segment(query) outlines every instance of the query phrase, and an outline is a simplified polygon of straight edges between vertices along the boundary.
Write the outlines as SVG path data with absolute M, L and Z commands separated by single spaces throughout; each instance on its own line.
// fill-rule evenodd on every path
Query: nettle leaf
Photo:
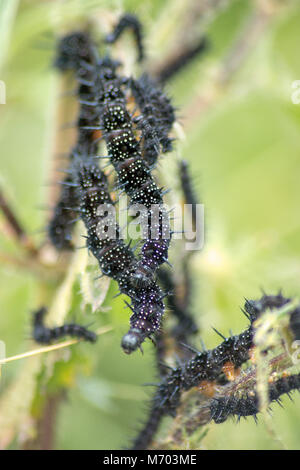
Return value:
M 80 291 L 82 298 L 82 307 L 91 306 L 92 313 L 100 312 L 108 309 L 102 306 L 106 298 L 110 285 L 110 279 L 104 276 L 100 278 L 98 262 L 90 257 L 89 262 L 85 270 L 80 273 Z

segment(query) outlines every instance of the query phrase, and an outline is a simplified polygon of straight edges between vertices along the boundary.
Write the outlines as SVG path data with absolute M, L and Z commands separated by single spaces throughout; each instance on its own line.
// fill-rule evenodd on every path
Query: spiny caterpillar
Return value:
M 222 423 L 230 417 L 236 416 L 239 420 L 242 417 L 253 416 L 256 420 L 256 416 L 259 412 L 259 398 L 256 390 L 255 393 L 247 394 L 240 396 L 237 394 L 227 396 L 215 397 L 210 402 L 209 407 L 211 418 L 215 423 Z M 276 380 L 272 381 L 268 384 L 268 394 L 269 402 L 278 401 L 283 394 L 288 394 L 294 390 L 300 390 L 300 374 L 295 374 L 293 375 L 286 375 Z
M 122 189 L 129 197 L 130 201 L 129 209 L 132 207 L 141 212 L 140 216 L 141 226 L 147 228 L 144 238 L 139 265 L 140 269 L 137 278 L 137 282 L 147 285 L 159 266 L 168 260 L 168 250 L 171 234 L 169 224 L 169 218 L 163 203 L 163 192 L 157 185 L 152 177 L 150 168 L 142 156 L 140 145 L 134 133 L 134 128 L 130 114 L 127 108 L 127 102 L 125 93 L 122 88 L 120 79 L 116 73 L 116 65 L 107 58 L 104 63 L 97 61 L 95 68 L 95 74 L 96 83 L 92 91 L 94 102 L 91 102 L 91 106 L 95 106 L 98 110 L 99 118 L 99 128 L 107 145 L 108 155 L 118 177 L 118 189 Z
M 131 327 L 128 333 L 123 337 L 122 346 L 126 353 L 130 353 L 140 346 L 146 337 L 150 337 L 159 327 L 164 308 L 162 300 L 163 293 L 154 279 L 146 286 L 138 286 L 133 280 L 133 275 L 138 271 L 138 262 L 129 246 L 125 244 L 123 240 L 119 238 L 119 228 L 113 216 L 112 218 L 104 214 L 99 214 L 98 208 L 104 206 L 108 209 L 113 206 L 108 189 L 107 179 L 103 172 L 92 162 L 84 161 L 80 157 L 74 166 L 76 170 L 76 179 L 80 193 L 80 215 L 88 231 L 87 242 L 88 248 L 98 261 L 102 272 L 117 281 L 121 292 L 129 296 L 132 302 L 131 307 L 133 314 L 130 321 Z M 109 234 L 112 229 L 113 239 Z
M 80 113 L 78 121 L 79 133 L 79 141 L 84 145 L 87 138 L 91 137 L 96 130 L 101 131 L 106 142 L 110 158 L 118 175 L 119 182 L 118 188 L 123 190 L 131 197 L 131 205 L 143 205 L 147 210 L 143 215 L 141 223 L 149 227 L 146 240 L 142 248 L 140 265 L 141 271 L 137 276 L 137 282 L 147 282 L 148 277 L 153 275 L 157 267 L 167 260 L 170 234 L 168 216 L 163 207 L 162 192 L 156 185 L 151 175 L 151 169 L 143 159 L 147 160 L 147 147 L 152 139 L 148 134 L 143 136 L 143 150 L 135 137 L 132 119 L 126 107 L 126 97 L 122 89 L 123 78 L 116 75 L 117 63 L 108 57 L 103 60 L 91 57 L 93 48 L 84 34 L 72 33 L 61 40 L 58 50 L 59 52 L 55 62 L 61 69 L 72 68 L 76 72 L 76 77 L 81 85 L 78 92 L 80 105 Z M 169 150 L 170 140 L 167 135 L 171 128 L 174 121 L 174 111 L 168 100 L 160 90 L 148 84 L 140 92 L 138 101 L 150 99 L 151 114 L 156 123 L 153 132 L 157 132 L 162 125 L 160 114 L 164 114 L 163 121 L 167 119 L 168 125 L 164 124 L 163 137 L 158 137 L 158 141 L 163 140 L 163 151 Z M 138 118 L 140 122 L 144 122 L 146 118 L 142 113 Z M 152 205 L 156 205 L 156 215 L 152 211 Z M 135 81 L 131 78 L 130 84 L 133 89 Z M 74 60 L 79 51 L 80 61 Z M 148 108 L 141 104 L 142 110 Z M 82 61 L 82 57 L 86 58 L 86 63 Z M 58 224 L 60 233 L 62 224 Z
M 33 313 L 33 336 L 34 340 L 38 343 L 45 344 L 50 344 L 59 339 L 68 336 L 80 339 L 94 343 L 97 341 L 97 334 L 89 330 L 81 325 L 75 323 L 71 323 L 58 326 L 51 328 L 44 326 L 44 318 L 48 310 L 44 307 L 42 307 Z
M 226 338 L 220 345 L 213 349 L 197 353 L 192 358 L 181 365 L 173 369 L 161 382 L 158 386 L 156 393 L 153 399 L 148 421 L 143 429 L 139 434 L 133 444 L 133 449 L 146 449 L 154 435 L 149 432 L 149 428 L 156 430 L 163 416 L 168 415 L 175 417 L 179 406 L 182 392 L 186 391 L 198 386 L 202 383 L 219 381 L 222 384 L 226 383 L 226 366 L 230 365 L 233 369 L 237 369 L 249 360 L 250 356 L 250 351 L 253 346 L 254 332 L 253 324 L 266 310 L 271 309 L 280 308 L 289 303 L 290 299 L 282 297 L 281 293 L 275 296 L 264 295 L 260 300 L 247 300 L 243 311 L 250 322 L 249 328 L 240 334 Z M 290 320 L 290 328 L 293 334 L 295 334 L 295 328 L 291 322 L 292 314 Z M 297 318 L 299 320 L 299 313 L 297 308 Z M 299 339 L 295 335 L 293 339 Z
M 173 106 L 168 98 L 157 85 L 154 80 L 150 78 L 147 74 L 143 74 L 139 79 L 130 81 L 130 85 L 132 93 L 141 113 L 140 115 L 134 118 L 134 121 L 142 132 L 143 146 L 143 157 L 147 162 L 151 166 L 155 164 L 160 153 L 164 153 L 172 150 L 172 139 L 168 136 L 175 121 L 175 112 Z
M 169 371 L 166 365 L 167 357 L 172 357 L 176 356 L 179 361 L 186 360 L 192 356 L 193 352 L 193 348 L 182 347 L 182 342 L 186 345 L 191 344 L 192 339 L 199 331 L 197 323 L 191 312 L 191 306 L 193 277 L 189 261 L 193 252 L 184 252 L 180 265 L 177 268 L 177 274 L 174 269 L 170 270 L 162 266 L 158 271 L 157 276 L 159 284 L 167 294 L 166 299 L 166 303 L 172 323 L 172 328 L 165 327 L 158 332 L 155 337 L 155 346 L 156 364 L 160 378 L 165 377 Z M 192 187 L 191 177 L 187 169 L 187 164 L 185 161 L 184 166 L 186 170 L 183 179 L 181 170 L 182 164 L 179 164 L 179 177 L 182 195 L 186 204 L 196 204 L 197 198 L 193 190 L 193 202 L 186 193 L 186 186 Z
M 103 275 L 108 276 L 118 284 L 120 293 L 129 296 L 132 313 L 129 332 L 122 339 L 123 350 L 129 354 L 141 346 L 146 337 L 156 343 L 157 365 L 160 375 L 147 423 L 134 441 L 133 449 L 148 448 L 164 416 L 182 415 L 186 397 L 199 396 L 207 398 L 205 407 L 209 413 L 209 420 L 221 423 L 234 416 L 240 417 L 255 416 L 260 410 L 260 398 L 255 380 L 252 388 L 238 389 L 236 378 L 244 378 L 245 370 L 240 368 L 251 358 L 250 374 L 255 375 L 257 364 L 253 358 L 257 321 L 266 310 L 281 309 L 291 301 L 280 294 L 272 296 L 264 295 L 260 300 L 246 301 L 244 312 L 250 324 L 243 333 L 226 338 L 215 330 L 222 338 L 221 344 L 210 350 L 197 351 L 190 343 L 192 335 L 198 332 L 198 327 L 189 310 L 191 281 L 187 267 L 190 254 L 186 254 L 179 270 L 185 279 L 180 285 L 173 271 L 169 272 L 163 264 L 168 264 L 168 254 L 171 237 L 168 212 L 164 206 L 164 191 L 157 183 L 152 173 L 160 156 L 173 148 L 172 128 L 175 121 L 175 107 L 158 85 L 171 77 L 207 45 L 205 39 L 180 54 L 153 78 L 146 73 L 137 79 L 119 74 L 119 69 L 122 64 L 108 55 L 100 57 L 90 34 L 83 31 L 74 31 L 59 40 L 54 66 L 61 72 L 70 71 L 77 83 L 76 97 L 79 105 L 79 112 L 76 125 L 77 139 L 69 153 L 68 165 L 58 201 L 48 226 L 49 239 L 58 250 L 74 249 L 72 242 L 73 223 L 81 218 L 86 230 L 86 247 L 97 260 Z M 95 343 L 97 334 L 76 323 L 68 323 L 50 328 L 43 324 L 47 309 L 43 307 L 33 313 L 33 338 L 37 343 L 50 344 L 66 335 Z M 145 211 L 138 209 L 142 226 L 146 226 L 140 241 L 140 251 L 136 254 L 130 243 L 124 242 L 114 211 L 119 191 L 125 192 L 129 200 L 129 209 L 144 207 Z M 300 388 L 300 374 L 281 373 L 277 372 L 268 378 L 268 402 L 279 401 L 280 396 Z M 117 23 L 113 32 L 103 40 L 112 45 L 127 29 L 131 29 L 136 41 L 139 62 L 144 58 L 141 24 L 134 15 L 126 14 Z M 196 200 L 186 162 L 180 162 L 180 177 L 185 203 L 192 206 L 191 219 L 196 227 Z M 296 307 L 289 315 L 287 331 L 289 339 L 300 340 L 300 307 Z M 163 300 L 165 296 L 175 321 L 173 328 L 165 332 L 160 328 L 165 308 Z M 174 358 L 174 368 L 167 365 L 169 344 Z M 106 145 L 106 153 L 99 156 L 99 141 Z M 109 165 L 102 166 L 102 158 L 109 160 Z M 111 164 L 114 170 L 109 175 L 106 169 Z M 170 296 L 180 286 L 181 294 Z M 273 349 L 273 345 L 265 347 L 264 354 Z M 176 356 L 179 347 L 184 351 Z
M 191 335 L 195 335 L 198 331 L 198 328 L 194 318 L 189 311 L 188 305 L 184 306 L 182 304 L 177 297 L 175 291 L 176 289 L 174 277 L 171 272 L 163 268 L 161 268 L 158 273 L 158 279 L 160 284 L 167 293 L 168 291 L 167 303 L 170 310 L 172 316 L 176 318 L 177 322 L 172 331 L 172 336 L 174 336 L 178 342 L 188 343 L 188 340 Z
M 191 213 L 193 228 L 195 229 L 197 225 L 197 198 L 193 187 L 191 178 L 189 173 L 189 169 L 188 162 L 182 159 L 179 164 L 180 181 L 182 190 L 184 197 L 184 203 L 189 206 Z
M 60 41 L 55 65 L 61 70 L 72 69 L 79 84 L 78 95 L 80 107 L 78 121 L 78 139 L 74 149 L 70 156 L 70 166 L 63 184 L 64 188 L 50 227 L 51 239 L 55 240 L 53 234 L 58 232 L 59 238 L 69 242 L 70 234 L 70 214 L 64 232 L 61 219 L 56 216 L 69 211 L 73 219 L 74 211 L 78 212 L 88 231 L 88 247 L 97 259 L 103 273 L 118 281 L 120 292 L 130 296 L 133 314 L 130 320 L 131 328 L 122 341 L 122 346 L 125 352 L 130 353 L 139 347 L 146 337 L 150 337 L 159 328 L 164 309 L 162 300 L 164 296 L 155 279 L 156 269 L 168 259 L 168 247 L 170 242 L 169 219 L 163 205 L 163 191 L 158 188 L 151 174 L 151 170 L 142 154 L 141 146 L 135 135 L 135 127 L 127 107 L 127 96 L 123 87 L 127 80 L 115 73 L 119 64 L 108 56 L 103 59 L 98 57 L 93 43 L 85 33 L 76 32 L 68 35 Z M 135 257 L 129 248 L 125 248 L 120 239 L 106 241 L 105 249 L 95 232 L 96 220 L 96 204 L 105 204 L 105 197 L 94 197 L 93 208 L 90 200 L 89 210 L 82 207 L 82 202 L 87 195 L 81 191 L 89 192 L 95 176 L 97 181 L 95 162 L 86 173 L 86 188 L 80 173 L 84 169 L 78 165 L 78 160 L 86 161 L 93 158 L 97 152 L 97 140 L 94 133 L 101 132 L 101 137 L 106 143 L 110 158 L 118 177 L 118 189 L 124 190 L 130 197 L 131 205 L 144 206 L 141 223 L 147 229 L 139 257 Z M 75 193 L 75 197 L 71 204 L 65 204 L 68 195 Z M 116 251 L 124 253 L 123 258 L 117 259 L 113 257 Z M 162 103 L 164 95 L 158 90 L 156 94 Z M 95 184 L 95 191 L 104 194 L 98 186 L 99 179 Z M 143 145 L 147 145 L 147 138 L 143 136 Z M 107 186 L 104 193 L 109 197 L 109 191 Z M 172 106 L 164 99 L 171 111 Z
M 142 28 L 138 18 L 134 15 L 127 13 L 121 17 L 119 21 L 116 25 L 112 33 L 106 36 L 105 41 L 108 43 L 112 43 L 116 42 L 119 37 L 123 34 L 124 30 L 128 29 L 132 30 L 136 41 L 136 45 L 138 52 L 138 61 L 141 62 L 144 58 L 144 52 L 142 32 Z
M 64 181 L 59 200 L 56 204 L 53 214 L 48 226 L 48 232 L 49 238 L 57 250 L 69 250 L 73 249 L 72 240 L 73 222 L 77 217 L 76 208 L 78 204 L 77 194 L 73 185 L 72 179 L 69 175 Z
M 66 170 L 67 175 L 62 183 L 62 187 L 60 195 L 48 225 L 48 235 L 52 244 L 59 250 L 74 249 L 71 242 L 74 222 L 77 218 L 77 208 L 79 203 L 78 196 L 72 177 L 74 172 Z M 88 81 L 90 77 L 90 73 L 86 69 L 86 65 L 92 61 L 92 52 L 90 39 L 87 33 L 77 31 L 67 35 L 59 41 L 57 48 L 57 54 L 54 60 L 54 65 L 59 71 L 63 72 L 70 70 L 78 75 L 78 80 L 81 76 L 83 82 Z M 95 124 L 95 114 L 91 114 L 91 108 L 81 105 L 77 121 L 80 126 L 87 124 L 91 125 Z M 93 140 L 91 131 L 79 130 L 78 143 L 76 144 L 85 146 Z M 82 82 L 78 88 L 78 96 L 85 99 L 85 86 Z M 68 159 L 72 160 L 72 151 Z

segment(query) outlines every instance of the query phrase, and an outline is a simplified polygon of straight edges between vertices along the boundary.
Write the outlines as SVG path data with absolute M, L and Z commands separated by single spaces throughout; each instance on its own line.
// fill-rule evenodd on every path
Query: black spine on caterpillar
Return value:
M 237 416 L 238 418 L 243 417 L 252 416 L 256 417 L 259 412 L 259 398 L 256 391 L 254 394 L 241 396 L 233 395 L 212 398 L 209 406 L 210 410 L 211 418 L 215 423 L 222 423 L 230 417 Z M 269 383 L 268 390 L 269 402 L 278 401 L 283 394 L 289 394 L 291 391 L 300 389 L 300 374 L 294 374 L 296 375 L 285 376 Z
M 198 43 L 195 44 L 189 47 L 184 50 L 170 61 L 163 66 L 155 76 L 158 82 L 162 84 L 171 79 L 181 71 L 184 67 L 190 63 L 196 58 L 206 52 L 209 46 L 208 40 L 204 37 L 199 39 Z
M 120 18 L 113 31 L 113 32 L 107 35 L 105 39 L 107 43 L 115 43 L 118 39 L 126 29 L 131 29 L 134 35 L 138 52 L 138 61 L 141 62 L 144 58 L 143 36 L 142 31 L 142 26 L 139 20 L 136 16 L 132 14 L 126 13 Z
M 117 281 L 121 292 L 129 296 L 131 300 L 131 309 L 133 313 L 130 319 L 131 328 L 122 340 L 122 346 L 124 351 L 129 354 L 136 350 L 147 337 L 151 337 L 153 333 L 159 329 L 161 318 L 164 312 L 163 293 L 153 278 L 146 287 L 138 286 L 132 282 L 134 273 L 138 270 L 138 262 L 129 246 L 121 239 L 118 225 L 115 219 L 114 211 L 110 212 L 113 205 L 108 189 L 108 184 L 105 174 L 92 162 L 79 158 L 74 164 L 74 171 L 76 175 L 76 180 L 79 188 L 80 210 L 81 217 L 87 229 L 88 234 L 87 243 L 88 247 L 98 261 L 102 272 Z M 98 212 L 103 209 L 105 214 Z
M 250 322 L 250 327 L 241 334 L 227 338 L 218 346 L 211 350 L 200 352 L 180 366 L 172 370 L 168 376 L 164 377 L 159 386 L 153 399 L 151 408 L 150 415 L 157 415 L 158 408 L 161 412 L 161 419 L 166 415 L 176 416 L 177 410 L 180 403 L 181 393 L 194 387 L 199 385 L 203 380 L 214 381 L 223 378 L 223 367 L 229 361 L 235 368 L 239 367 L 249 359 L 249 352 L 253 345 L 254 330 L 252 325 L 259 316 L 267 309 L 280 308 L 291 301 L 280 294 L 275 296 L 269 296 L 265 295 L 259 300 L 247 300 L 245 304 L 245 313 Z M 147 445 L 149 445 L 153 437 L 148 435 L 149 439 Z M 139 436 L 142 436 L 147 427 L 140 432 Z
M 89 330 L 81 325 L 75 323 L 71 323 L 51 328 L 44 326 L 44 318 L 47 312 L 47 308 L 43 307 L 33 313 L 33 336 L 34 340 L 38 343 L 45 344 L 50 344 L 59 339 L 68 336 L 85 340 L 93 343 L 97 341 L 97 335 L 93 332 Z
M 153 79 L 150 78 L 147 74 L 143 74 L 138 80 L 131 80 L 130 85 L 132 93 L 139 108 L 141 115 L 134 118 L 134 122 L 137 124 L 137 128 L 142 131 L 142 153 L 143 157 L 148 163 L 151 166 L 155 164 L 160 153 L 168 152 L 172 150 L 172 140 L 169 136 L 175 120 L 175 111 L 169 99 Z

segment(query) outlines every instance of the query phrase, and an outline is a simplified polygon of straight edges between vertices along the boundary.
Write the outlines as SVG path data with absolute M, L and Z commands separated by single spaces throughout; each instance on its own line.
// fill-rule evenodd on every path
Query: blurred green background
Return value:
M 208 348 L 219 343 L 212 326 L 226 334 L 230 328 L 238 334 L 247 324 L 239 309 L 245 298 L 258 298 L 262 291 L 275 292 L 282 288 L 286 295 L 299 296 L 300 262 L 300 106 L 292 102 L 292 83 L 300 78 L 300 1 L 244 0 L 211 2 L 215 7 L 205 7 L 210 2 L 173 0 L 116 1 L 86 0 L 22 0 L 0 0 L 0 79 L 6 83 L 6 105 L 0 105 L 1 185 L 24 226 L 38 243 L 45 235 L 35 232 L 45 225 L 47 215 L 37 207 L 47 203 L 49 175 L 53 153 L 54 125 L 59 92 L 59 77 L 50 67 L 56 36 L 92 18 L 103 22 L 103 11 L 115 18 L 123 11 L 135 12 L 145 25 L 145 39 L 150 70 L 184 38 L 184 21 L 196 5 L 205 5 L 194 27 L 194 34 L 207 34 L 211 47 L 203 58 L 197 59 L 167 84 L 167 90 L 175 103 L 185 136 L 177 142 L 175 152 L 164 157 L 160 170 L 170 187 L 176 186 L 174 161 L 181 156 L 190 162 L 197 192 L 205 207 L 205 247 L 193 258 L 194 290 L 193 308 Z M 112 325 L 115 330 L 100 337 L 96 346 L 81 344 L 61 355 L 56 367 L 62 367 L 63 378 L 57 378 L 59 370 L 54 371 L 49 387 L 62 383 L 70 388 L 60 407 L 55 425 L 55 449 L 114 449 L 126 446 L 147 409 L 147 399 L 153 390 L 140 385 L 155 380 L 155 365 L 152 344 L 146 344 L 144 355 L 125 356 L 118 344 L 128 325 L 128 315 L 120 299 L 111 300 L 116 288 L 112 285 L 104 305 L 109 309 L 86 317 L 95 321 L 95 326 Z M 29 350 L 30 311 L 38 306 L 41 295 L 37 277 L 27 270 L 5 262 L 4 253 L 21 257 L 22 251 L 2 233 L 0 240 L 0 297 L 1 301 L 0 338 L 6 343 L 7 357 Z M 273 449 L 283 445 L 290 449 L 300 449 L 300 397 L 295 393 L 294 403 L 284 398 L 284 408 L 273 406 L 273 426 L 281 444 L 268 434 L 261 419 L 257 425 L 249 419 L 238 424 L 232 422 L 210 426 L 199 447 L 207 449 Z M 3 368 L 0 386 L 0 442 L 9 442 L 10 448 L 21 448 L 32 432 L 29 416 L 34 415 L 41 390 L 32 391 L 32 400 L 25 419 L 15 420 L 13 437 L 8 436 L 2 423 L 10 423 L 11 417 L 3 404 L 10 400 L 10 409 L 15 409 L 14 396 L 7 397 L 6 393 L 24 371 L 26 360 L 12 362 Z M 73 380 L 72 361 L 77 363 L 76 376 Z M 24 373 L 24 397 L 27 382 Z

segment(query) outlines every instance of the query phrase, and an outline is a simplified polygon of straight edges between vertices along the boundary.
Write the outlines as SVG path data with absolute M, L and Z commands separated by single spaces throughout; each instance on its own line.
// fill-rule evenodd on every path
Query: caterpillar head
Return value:
M 135 351 L 139 346 L 142 352 L 141 346 L 140 346 L 144 339 L 144 335 L 142 331 L 141 330 L 136 328 L 132 328 L 123 336 L 122 340 L 121 345 L 123 349 L 126 354 L 130 354 Z

